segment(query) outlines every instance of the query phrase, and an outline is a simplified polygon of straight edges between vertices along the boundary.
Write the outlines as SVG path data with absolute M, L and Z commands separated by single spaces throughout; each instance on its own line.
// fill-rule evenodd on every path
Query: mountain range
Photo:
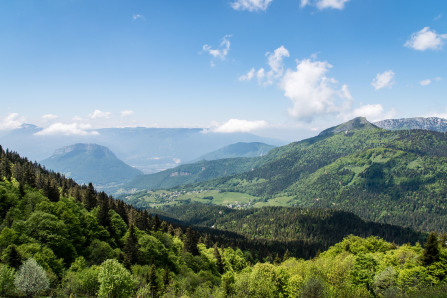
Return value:
M 239 142 L 261 142 L 276 145 L 285 145 L 283 141 L 260 137 L 249 133 L 216 133 L 199 128 L 149 128 L 139 127 L 117 128 L 108 128 L 92 130 L 86 130 L 83 134 L 73 135 L 59 135 L 46 134 L 42 128 L 29 124 L 24 124 L 21 128 L 9 131 L 0 136 L 0 142 L 4 147 L 17 152 L 33 160 L 40 161 L 50 156 L 56 149 L 78 143 L 95 143 L 109 148 L 116 156 L 127 164 L 146 173 L 153 173 L 177 166 L 183 163 L 194 160 L 205 154 L 219 149 L 225 146 Z
M 443 133 L 426 130 L 388 130 L 382 129 L 363 118 L 357 118 L 324 131 L 318 136 L 273 149 L 265 156 L 257 159 L 257 166 L 245 172 L 198 183 L 179 187 L 180 191 L 207 190 L 217 190 L 228 197 L 224 199 L 219 198 L 219 202 L 231 201 L 231 193 L 244 193 L 251 196 L 255 206 L 278 205 L 287 206 L 332 208 L 352 212 L 366 220 L 395 224 L 426 231 L 431 230 L 447 231 L 447 187 L 447 136 Z

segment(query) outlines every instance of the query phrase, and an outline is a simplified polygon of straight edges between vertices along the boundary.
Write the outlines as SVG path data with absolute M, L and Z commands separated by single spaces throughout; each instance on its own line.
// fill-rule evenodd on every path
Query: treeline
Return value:
M 422 242 L 426 238 L 426 234 L 416 232 L 408 228 L 372 222 L 365 222 L 352 213 L 325 208 L 270 207 L 243 209 L 230 209 L 222 206 L 206 205 L 196 203 L 165 208 L 162 212 L 153 208 L 149 211 L 181 220 L 188 225 L 205 227 L 238 233 L 250 239 L 265 240 L 272 240 L 284 243 L 298 241 L 313 243 L 322 251 L 340 241 L 349 234 L 363 237 L 376 236 L 397 244 Z

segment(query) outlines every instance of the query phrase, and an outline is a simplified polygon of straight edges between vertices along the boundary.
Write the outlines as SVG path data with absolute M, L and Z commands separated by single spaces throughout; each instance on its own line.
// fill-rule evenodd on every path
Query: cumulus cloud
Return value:
M 386 112 L 381 104 L 366 104 L 368 105 L 363 105 L 343 115 L 343 119 L 346 121 L 352 119 L 356 117 L 364 117 L 373 122 L 378 121 L 385 119 L 387 119 L 394 118 L 395 114 L 395 111 L 393 110 Z
M 110 112 L 105 112 L 98 110 L 93 110 L 95 111 L 91 114 L 89 114 L 89 118 L 92 119 L 106 118 L 110 118 L 111 114 Z
M 280 83 L 280 86 L 286 96 L 292 101 L 293 105 L 289 110 L 289 115 L 299 120 L 310 121 L 315 117 L 319 115 L 334 113 L 339 113 L 349 108 L 352 98 L 347 85 L 343 85 L 340 89 L 336 88 L 337 80 L 327 77 L 327 72 L 333 67 L 329 63 L 322 61 L 314 61 L 307 59 L 301 61 L 297 61 L 297 66 L 296 70 L 287 70 Z
M 253 121 L 236 119 L 231 119 L 226 122 L 220 125 L 216 125 L 216 126 L 209 129 L 208 131 L 212 132 L 221 133 L 226 133 L 247 132 L 251 132 L 251 131 L 260 129 L 265 128 L 268 126 L 268 122 L 261 120 L 257 121 Z
M 0 130 L 4 130 L 15 129 L 20 128 L 23 123 L 24 125 L 25 119 L 25 118 L 17 113 L 9 113 L 0 123 Z
M 57 122 L 42 130 L 34 134 L 37 135 L 96 135 L 100 134 L 96 131 L 90 131 L 91 126 L 89 124 L 85 124 L 73 123 L 68 124 Z
M 215 58 L 219 58 L 223 60 L 226 58 L 230 49 L 230 44 L 231 46 L 229 39 L 232 35 L 227 35 L 222 38 L 221 44 L 220 42 L 219 48 L 215 49 L 213 49 L 210 45 L 206 44 L 202 46 L 203 51 L 209 54 Z
M 236 0 L 235 2 L 231 3 L 231 7 L 236 10 L 247 10 L 251 12 L 256 11 L 265 11 L 273 0 Z
M 379 90 L 383 88 L 388 87 L 388 88 L 394 85 L 394 78 L 395 74 L 392 70 L 388 70 L 382 73 L 378 73 L 374 79 L 373 80 L 371 84 L 376 90 Z
M 124 110 L 122 111 L 121 112 L 121 117 L 126 117 L 131 115 L 135 112 L 131 110 Z
M 313 0 L 315 1 L 309 0 L 301 0 L 301 7 L 304 7 L 309 5 L 313 5 L 317 7 L 317 8 L 321 10 L 330 8 L 333 9 L 337 9 L 341 10 L 344 9 L 346 1 L 347 2 L 351 0 Z
M 425 27 L 418 32 L 412 34 L 410 38 L 404 45 L 404 46 L 420 51 L 424 51 L 429 49 L 434 50 L 438 50 L 442 48 L 444 42 L 447 38 L 447 34 L 439 34 L 432 30 L 431 31 L 429 27 Z

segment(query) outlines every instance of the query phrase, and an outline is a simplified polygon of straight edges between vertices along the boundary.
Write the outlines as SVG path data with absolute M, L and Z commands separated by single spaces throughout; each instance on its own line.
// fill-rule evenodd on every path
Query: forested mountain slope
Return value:
M 238 175 L 225 177 L 191 186 L 186 186 L 182 189 L 219 189 L 223 191 L 231 191 L 244 192 L 257 197 L 259 201 L 273 202 L 280 197 L 283 203 L 290 206 L 311 207 L 324 207 L 340 209 L 352 212 L 367 220 L 396 224 L 422 230 L 432 230 L 447 231 L 447 192 L 447 137 L 444 133 L 422 130 L 387 131 L 366 123 L 364 119 L 354 119 L 351 123 L 343 124 L 343 129 L 333 128 L 316 137 L 274 149 L 262 159 L 262 164 L 253 170 Z
M 189 225 L 196 226 L 211 227 L 215 229 L 224 230 L 238 233 L 252 239 L 268 239 L 287 242 L 299 240 L 317 242 L 326 248 L 340 241 L 346 236 L 351 234 L 362 237 L 375 236 L 398 243 L 421 241 L 426 238 L 425 234 L 417 233 L 412 230 L 390 225 L 364 221 L 352 213 L 324 208 L 271 207 L 243 209 L 232 209 L 220 206 L 199 204 L 195 203 L 165 208 L 161 214 L 168 215 Z M 150 209 L 151 213 L 158 211 Z

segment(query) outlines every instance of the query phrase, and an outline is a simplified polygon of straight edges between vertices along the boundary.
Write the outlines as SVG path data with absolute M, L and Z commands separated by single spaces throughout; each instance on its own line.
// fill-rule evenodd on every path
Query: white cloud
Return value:
M 20 128 L 23 123 L 24 125 L 25 119 L 25 118 L 17 113 L 9 113 L 0 123 L 0 130 L 4 130 L 15 129 Z
M 389 119 L 394 118 L 395 114 L 395 112 L 393 109 L 387 112 L 386 112 L 381 104 L 370 104 L 366 105 L 363 105 L 358 108 L 355 109 L 350 112 L 343 115 L 343 119 L 346 121 L 352 119 L 356 117 L 363 117 L 367 118 L 367 120 L 372 122 L 379 121 L 385 119 Z
M 371 84 L 376 90 L 379 90 L 383 88 L 388 87 L 388 88 L 394 85 L 394 78 L 395 74 L 392 70 L 388 70 L 382 73 L 378 73 L 374 79 L 373 80 Z
M 141 19 L 141 20 L 145 20 L 145 17 L 143 15 L 139 14 L 136 14 L 132 16 L 132 19 L 135 21 Z
M 270 66 L 270 70 L 267 74 L 267 83 L 270 84 L 272 79 L 276 79 L 282 75 L 284 71 L 283 60 L 286 57 L 290 57 L 289 51 L 283 46 L 282 46 L 278 48 L 272 53 L 265 53 L 268 57 L 268 65 Z
M 290 57 L 289 51 L 283 46 L 278 48 L 272 53 L 268 52 L 265 54 L 267 57 L 267 64 L 269 65 L 270 69 L 267 73 L 264 68 L 260 68 L 257 72 L 254 67 L 245 75 L 239 77 L 239 81 L 249 81 L 254 78 L 255 74 L 260 84 L 269 85 L 273 83 L 274 81 L 282 76 L 284 72 L 284 65 L 283 61 L 285 57 Z
M 437 34 L 433 29 L 432 31 L 429 27 L 425 27 L 418 32 L 412 34 L 410 38 L 404 45 L 405 46 L 416 50 L 423 51 L 429 49 L 434 50 L 438 50 L 442 48 L 444 42 L 447 38 L 447 34 Z
M 88 131 L 92 127 L 88 124 L 84 124 L 74 123 L 68 124 L 57 122 L 42 130 L 36 133 L 35 135 L 96 135 L 100 134 L 96 131 Z
M 230 44 L 231 46 L 229 39 L 232 35 L 227 35 L 223 37 L 218 49 L 214 49 L 209 45 L 207 44 L 203 45 L 202 49 L 209 54 L 215 58 L 219 58 L 223 60 L 225 59 L 230 49 Z
M 53 114 L 46 114 L 42 116 L 42 119 L 47 121 L 56 119 L 60 116 Z
M 132 115 L 134 112 L 131 110 L 124 110 L 122 111 L 121 112 L 121 117 L 126 117 Z
M 420 85 L 423 86 L 427 86 L 431 84 L 432 83 L 431 79 L 427 79 L 420 81 Z
M 265 11 L 273 0 L 236 0 L 235 2 L 231 3 L 232 8 L 236 10 L 247 10 L 251 12 L 256 11 Z
M 247 132 L 251 132 L 251 131 L 260 129 L 265 128 L 269 125 L 268 124 L 267 122 L 262 120 L 256 121 L 252 121 L 236 119 L 231 119 L 226 122 L 220 125 L 216 125 L 216 126 L 209 129 L 208 131 L 219 133 L 226 133 Z
M 344 9 L 346 1 L 347 2 L 351 0 L 313 0 L 315 1 L 307 0 L 301 0 L 301 7 L 304 7 L 309 5 L 313 5 L 317 7 L 317 8 L 321 10 L 329 8 L 333 9 L 337 9 L 341 10 Z
M 244 75 L 243 75 L 238 78 L 240 82 L 241 81 L 249 81 L 254 77 L 255 73 L 255 68 L 252 68 L 251 70 Z
M 280 83 L 281 89 L 285 92 L 285 96 L 292 101 L 293 105 L 289 110 L 289 115 L 299 120 L 311 121 L 315 117 L 319 115 L 334 113 L 339 113 L 349 108 L 352 98 L 347 85 L 343 85 L 341 89 L 337 90 L 335 86 L 337 82 L 335 79 L 327 77 L 326 74 L 332 66 L 329 63 L 320 61 L 314 61 L 306 59 L 301 61 L 297 61 L 297 66 L 296 71 L 292 70 L 287 70 Z
M 110 118 L 111 113 L 109 112 L 105 112 L 98 110 L 93 110 L 95 111 L 91 114 L 89 114 L 89 118 L 91 119 L 106 118 Z

